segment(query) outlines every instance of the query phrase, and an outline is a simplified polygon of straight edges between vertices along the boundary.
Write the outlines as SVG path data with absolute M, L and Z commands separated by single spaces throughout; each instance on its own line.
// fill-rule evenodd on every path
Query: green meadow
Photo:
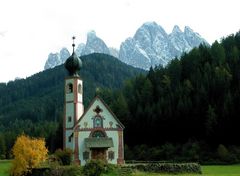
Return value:
M 209 166 L 202 166 L 202 174 L 163 174 L 151 173 L 137 172 L 131 175 L 134 176 L 173 176 L 171 175 L 176 176 L 240 176 L 240 165 L 213 165 Z M 3 160 L 1 161 L 0 162 L 0 176 L 8 176 L 8 170 L 9 170 L 11 165 L 11 161 L 7 160 Z M 110 176 L 112 175 L 110 174 L 109 174 Z M 116 175 L 114 174 L 113 174 L 114 176 Z
M 201 166 L 203 174 L 164 174 L 148 173 L 138 172 L 132 175 L 135 176 L 171 176 L 169 175 L 178 176 L 240 176 L 240 165 L 213 165 L 209 166 Z
M 0 176 L 8 176 L 9 175 L 8 172 L 10 168 L 11 164 L 11 161 L 9 160 L 0 160 Z

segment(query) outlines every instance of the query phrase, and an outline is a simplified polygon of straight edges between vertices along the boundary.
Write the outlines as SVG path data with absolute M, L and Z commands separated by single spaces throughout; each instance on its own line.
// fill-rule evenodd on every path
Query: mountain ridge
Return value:
M 155 22 L 146 22 L 136 30 L 136 32 L 133 37 L 129 37 L 124 40 L 121 44 L 119 49 L 108 47 L 102 39 L 97 36 L 95 31 L 88 32 L 86 44 L 80 43 L 77 47 L 76 52 L 78 56 L 87 55 L 93 53 L 102 53 L 114 56 L 123 62 L 129 65 L 147 70 L 152 66 L 161 65 L 165 66 L 169 61 L 176 57 L 178 57 L 184 52 L 188 52 L 195 47 L 197 47 L 202 43 L 209 45 L 205 39 L 201 37 L 198 33 L 194 32 L 189 26 L 185 26 L 183 31 L 176 25 L 173 27 L 172 32 L 168 34 L 163 27 L 159 25 Z M 69 51 L 67 52 L 64 48 L 64 55 L 60 53 L 63 49 L 59 52 L 55 53 L 50 53 L 44 67 L 45 70 L 51 68 L 55 67 L 57 65 L 64 63 L 67 58 Z

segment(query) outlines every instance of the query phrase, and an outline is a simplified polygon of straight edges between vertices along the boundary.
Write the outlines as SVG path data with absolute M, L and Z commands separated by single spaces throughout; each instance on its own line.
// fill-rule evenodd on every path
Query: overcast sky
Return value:
M 119 48 L 120 44 L 128 37 L 133 36 L 135 32 L 144 22 L 151 21 L 155 21 L 165 29 L 167 33 L 170 33 L 174 25 L 178 25 L 183 30 L 185 26 L 189 26 L 196 32 L 197 32 L 210 43 L 217 39 L 239 31 L 240 27 L 240 15 L 239 10 L 240 4 L 240 0 L 0 0 L 0 82 L 5 82 L 13 80 L 17 77 L 24 78 L 40 71 L 42 71 L 46 60 L 50 52 L 58 52 L 61 48 L 65 46 L 69 49 L 71 48 L 71 38 L 74 34 L 77 38 L 75 43 L 85 42 L 88 31 L 95 30 L 97 36 L 104 40 L 107 45 L 112 47 Z

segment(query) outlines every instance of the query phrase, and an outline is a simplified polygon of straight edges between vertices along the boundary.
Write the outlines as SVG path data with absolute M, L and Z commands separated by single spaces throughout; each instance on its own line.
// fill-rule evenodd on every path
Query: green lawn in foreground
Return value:
M 203 174 L 160 174 L 148 173 L 138 172 L 131 175 L 133 176 L 240 176 L 240 165 L 226 165 L 228 166 L 223 165 L 223 166 L 218 165 L 214 165 L 212 166 L 201 166 Z M 7 161 L 0 161 L 0 176 L 8 176 L 8 172 L 7 172 L 10 168 L 11 165 L 11 161 L 9 160 L 5 160 Z M 105 175 L 108 176 L 114 176 L 117 174 L 108 174 L 110 175 Z
M 240 165 L 226 165 L 228 166 L 222 165 L 215 165 L 211 166 L 201 166 L 203 174 L 178 174 L 174 176 L 240 176 Z M 166 176 L 175 175 L 173 174 L 161 174 L 145 173 L 139 172 L 132 175 L 135 176 Z
M 9 176 L 8 172 L 11 166 L 11 160 L 3 160 L 1 161 L 0 159 L 0 176 Z
M 203 174 L 201 175 L 212 176 L 240 176 L 240 165 L 234 165 L 222 166 L 219 165 L 215 166 L 202 166 L 202 170 Z

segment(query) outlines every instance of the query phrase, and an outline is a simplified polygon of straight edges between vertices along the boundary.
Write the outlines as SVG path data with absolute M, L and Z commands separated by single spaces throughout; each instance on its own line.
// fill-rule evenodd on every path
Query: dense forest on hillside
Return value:
M 229 163 L 240 162 L 240 143 L 239 139 L 240 130 L 239 126 L 240 122 L 240 31 L 235 35 L 230 35 L 219 42 L 215 42 L 210 46 L 201 45 L 188 53 L 184 53 L 180 58 L 173 59 L 166 67 L 151 68 L 148 73 L 126 66 L 115 59 L 104 59 L 107 55 L 92 55 L 102 59 L 95 59 L 91 55 L 83 58 L 83 68 L 80 73 L 84 80 L 84 100 L 86 105 L 95 93 L 96 87 L 100 87 L 97 92 L 106 102 L 124 125 L 125 151 L 125 159 L 142 160 L 161 160 L 213 162 Z M 35 136 L 42 136 L 46 138 L 49 149 L 52 151 L 61 146 L 61 140 L 63 97 L 63 81 L 65 74 L 64 67 L 60 67 L 37 74 L 25 80 L 19 80 L 0 85 L 0 151 L 7 151 L 0 154 L 9 157 L 9 150 L 16 135 L 22 132 Z
M 34 75 L 28 78 L 13 81 L 6 83 L 0 83 L 0 158 L 10 158 L 10 151 L 17 135 L 23 133 L 33 136 L 42 137 L 46 138 L 48 147 L 51 152 L 58 148 L 62 147 L 62 125 L 63 111 L 64 89 L 64 79 L 67 74 L 66 69 L 62 65 L 51 69 L 47 70 Z M 83 63 L 83 67 L 80 72 L 80 74 L 83 80 L 84 96 L 84 103 L 86 107 L 95 94 L 97 87 L 102 88 L 108 88 L 112 90 L 119 89 L 123 84 L 124 80 L 134 77 L 140 73 L 144 73 L 144 71 L 139 69 L 134 68 L 123 63 L 114 57 L 103 54 L 93 54 L 81 57 Z
M 240 130 L 239 126 L 240 122 L 240 32 L 235 35 L 231 35 L 219 42 L 214 42 L 211 47 L 202 45 L 194 49 L 187 54 L 183 54 L 180 59 L 173 59 L 165 68 L 161 67 L 151 68 L 147 75 L 141 75 L 133 79 L 126 82 L 123 90 L 113 91 L 109 89 L 102 90 L 100 94 L 113 110 L 126 127 L 125 132 L 125 143 L 131 148 L 127 151 L 127 157 L 130 159 L 156 160 L 163 159 L 185 158 L 193 160 L 209 160 L 209 158 L 224 161 L 240 161 L 240 142 L 239 138 Z

